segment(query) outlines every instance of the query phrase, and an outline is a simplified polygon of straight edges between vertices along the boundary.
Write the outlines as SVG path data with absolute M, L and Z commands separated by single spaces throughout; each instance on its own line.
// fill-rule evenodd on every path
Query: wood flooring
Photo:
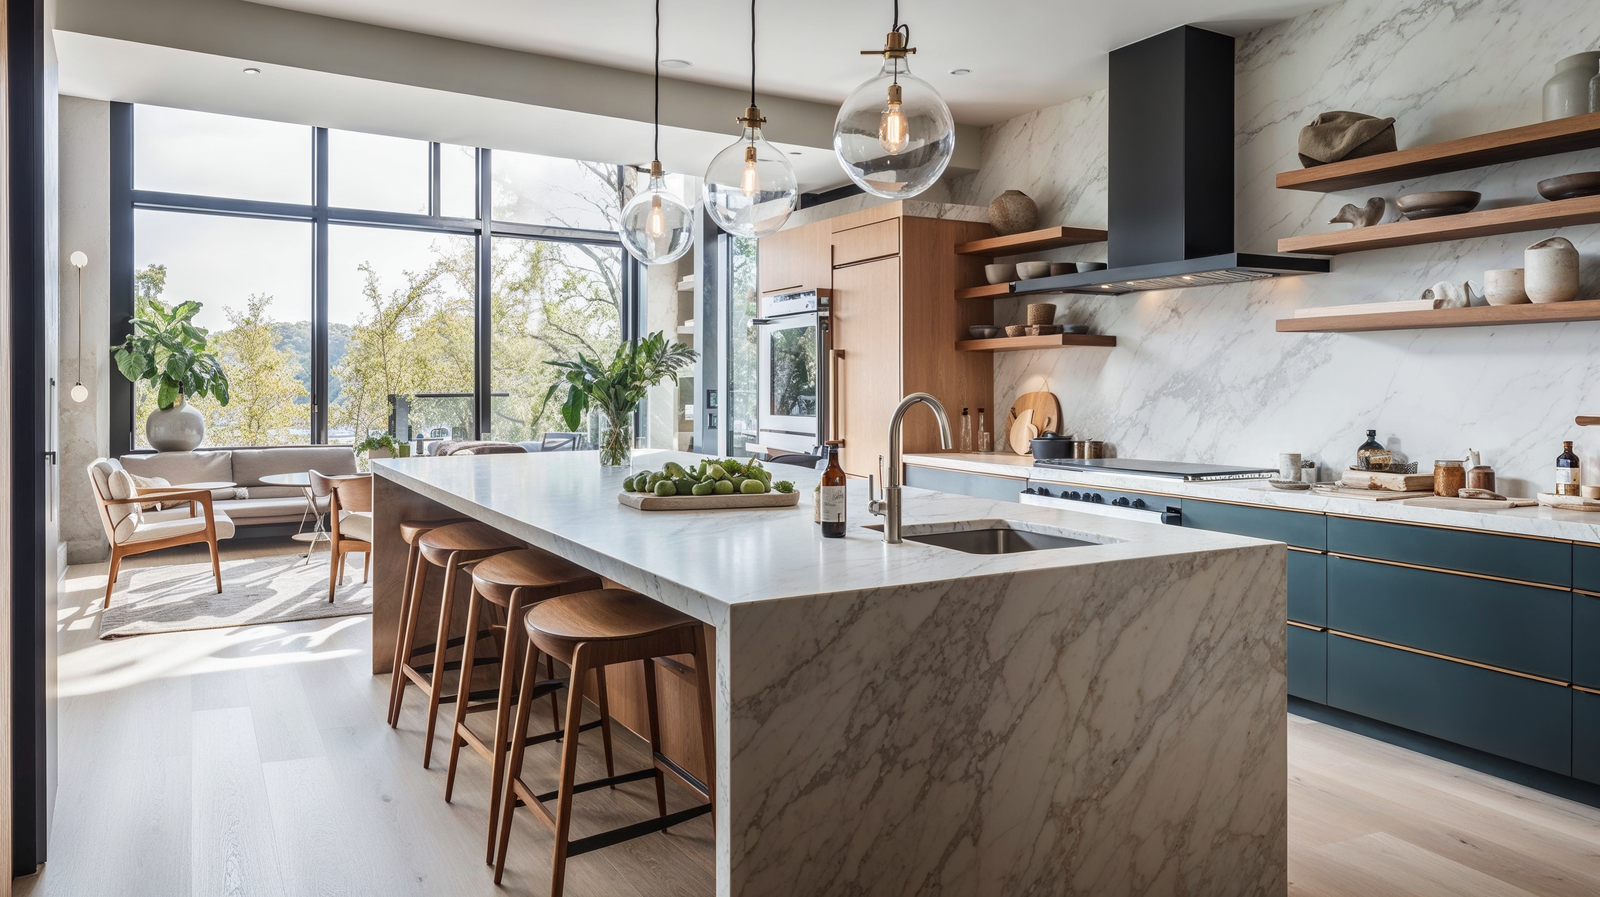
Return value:
M 547 829 L 519 811 L 503 889 L 496 889 L 484 864 L 487 764 L 464 750 L 453 804 L 442 802 L 447 723 L 441 722 L 434 769 L 422 770 L 421 703 L 412 689 L 398 731 L 384 725 L 388 680 L 368 672 L 369 618 L 355 617 L 100 641 L 95 636 L 104 565 L 70 569 L 60 605 L 60 780 L 49 863 L 37 874 L 16 880 L 16 894 L 43 897 L 326 895 L 540 895 L 547 894 L 551 840 Z M 1532 897 L 1600 894 L 1600 811 L 1306 719 L 1289 718 L 1289 894 L 1298 897 Z M 667 832 L 575 858 L 569 864 L 567 894 L 631 897 L 714 894 L 713 834 L 708 816 Z M 577 836 L 653 814 L 653 791 L 646 782 L 580 794 Z M 618 739 L 618 770 L 644 766 L 643 745 L 623 732 Z M 694 797 L 669 779 L 669 810 L 689 806 Z M 533 783 L 554 782 L 556 747 L 542 746 L 545 773 Z M 583 776 L 598 774 L 600 753 L 585 740 Z M 281 543 L 242 548 L 235 542 L 229 557 L 287 550 Z

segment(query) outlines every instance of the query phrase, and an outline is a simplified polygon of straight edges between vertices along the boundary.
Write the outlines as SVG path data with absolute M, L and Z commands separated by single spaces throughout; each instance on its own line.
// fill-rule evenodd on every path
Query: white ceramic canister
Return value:
M 1570 241 L 1562 237 L 1553 237 L 1534 244 L 1525 251 L 1524 285 L 1527 296 L 1534 303 L 1548 303 L 1568 301 L 1577 298 L 1579 287 L 1579 253 Z

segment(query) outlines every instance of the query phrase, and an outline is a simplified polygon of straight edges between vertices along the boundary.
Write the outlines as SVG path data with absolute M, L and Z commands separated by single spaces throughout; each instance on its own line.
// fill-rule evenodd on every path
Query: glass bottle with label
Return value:
M 1578 496 L 1581 492 L 1580 460 L 1573 450 L 1573 441 L 1563 441 L 1563 451 L 1556 460 L 1556 494 Z
M 1376 439 L 1376 430 L 1370 429 L 1366 431 L 1367 437 L 1366 441 L 1358 447 L 1356 467 L 1363 470 L 1369 469 L 1371 456 L 1376 453 L 1384 451 L 1383 447 Z
M 972 422 L 967 408 L 963 407 L 961 415 L 960 428 L 960 452 L 965 453 L 972 453 L 973 449 L 972 428 Z
M 977 425 L 978 437 L 978 451 L 981 453 L 987 453 L 992 451 L 992 442 L 991 435 L 987 429 L 985 417 L 985 408 L 980 408 L 978 412 L 978 420 Z
M 846 478 L 839 461 L 839 442 L 830 440 L 827 444 L 828 452 L 828 462 L 821 478 L 819 505 L 819 517 L 822 536 L 829 538 L 843 538 L 846 528 Z

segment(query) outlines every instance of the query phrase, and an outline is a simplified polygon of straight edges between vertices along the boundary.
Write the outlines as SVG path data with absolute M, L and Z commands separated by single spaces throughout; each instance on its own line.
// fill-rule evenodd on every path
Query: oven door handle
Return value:
M 829 406 L 828 436 L 842 446 L 844 442 L 839 425 L 839 401 L 841 388 L 839 373 L 839 363 L 845 356 L 844 350 L 831 348 L 827 350 L 828 360 L 827 366 Z

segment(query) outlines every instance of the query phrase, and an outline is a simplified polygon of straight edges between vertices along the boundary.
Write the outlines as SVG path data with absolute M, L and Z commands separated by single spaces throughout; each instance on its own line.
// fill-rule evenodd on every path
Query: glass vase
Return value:
M 596 442 L 599 452 L 600 465 L 604 468 L 615 468 L 628 467 L 631 462 L 633 416 L 631 412 L 614 417 L 604 412 L 598 412 L 598 434 Z

